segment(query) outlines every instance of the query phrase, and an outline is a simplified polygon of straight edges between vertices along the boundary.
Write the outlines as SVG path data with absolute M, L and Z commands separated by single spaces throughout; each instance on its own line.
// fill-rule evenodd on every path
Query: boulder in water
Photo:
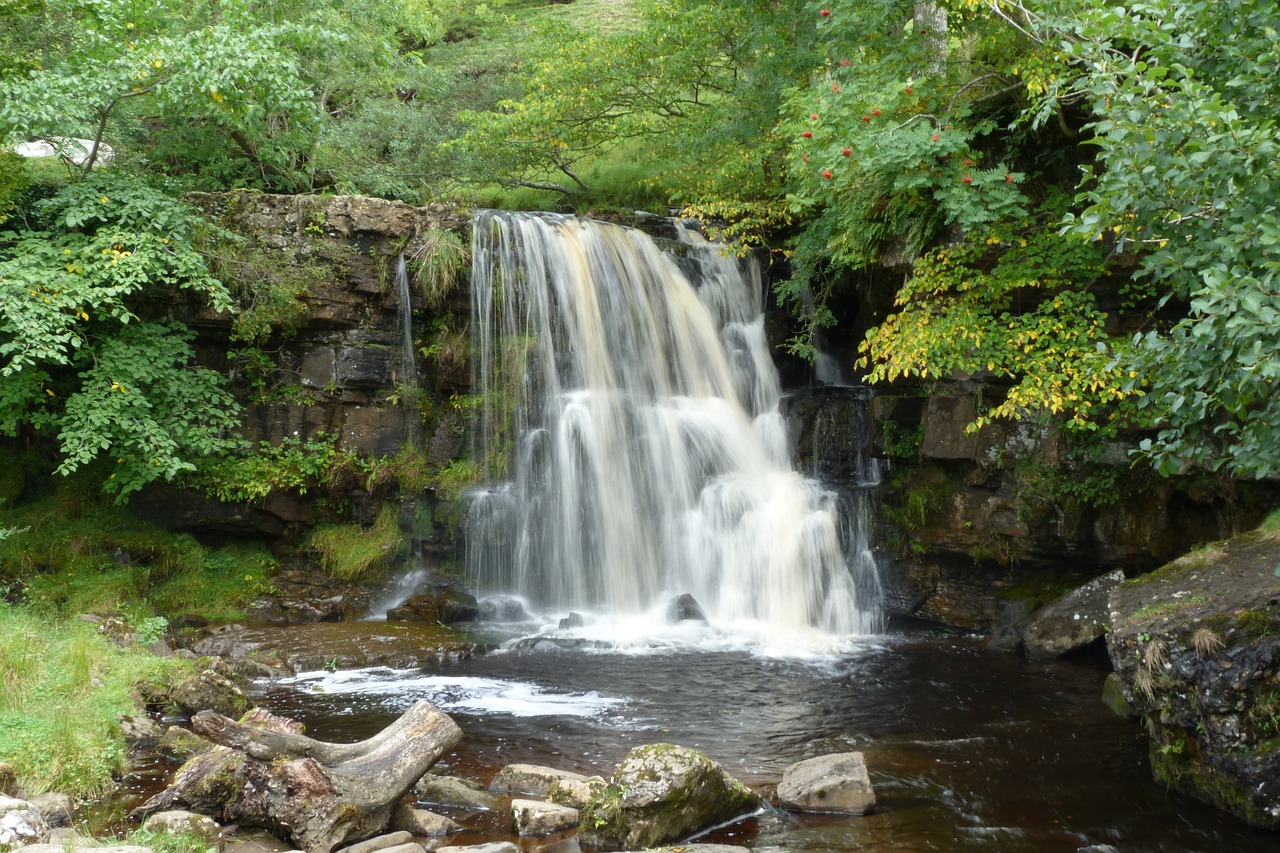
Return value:
M 479 783 L 456 777 L 429 774 L 421 778 L 414 787 L 413 792 L 423 802 L 439 805 L 479 810 L 491 810 L 499 804 L 499 798 L 485 790 Z
M 184 810 L 169 810 L 154 814 L 147 818 L 142 828 L 148 831 L 200 836 L 206 843 L 216 846 L 222 838 L 222 829 L 213 819 L 207 816 Z
M 462 827 L 448 817 L 423 809 L 414 808 L 401 803 L 393 812 L 390 823 L 392 829 L 405 831 L 416 837 L 427 837 L 442 836 L 461 831 Z
M 862 815 L 874 808 L 876 801 L 862 753 L 850 752 L 821 756 L 796 763 L 786 769 L 777 790 L 779 803 L 786 808 L 804 812 Z
M 514 622 L 527 622 L 533 619 L 526 609 L 522 600 L 513 596 L 500 596 L 487 597 L 478 603 L 478 621 L 507 623 Z
M 610 849 L 636 849 L 686 837 L 700 830 L 752 811 L 758 806 L 758 798 L 746 786 L 730 777 L 720 765 L 698 751 L 670 744 L 652 744 L 633 749 L 614 772 L 609 785 L 600 796 L 592 800 L 582 814 L 582 830 L 579 837 L 585 845 Z
M 558 626 L 559 630 L 569 630 L 582 627 L 585 623 L 581 614 L 577 612 L 571 611 L 567 616 L 560 619 Z
M 398 607 L 389 609 L 386 613 L 386 621 L 441 622 L 441 616 L 435 596 L 428 594 L 413 596 Z
M 522 799 L 514 799 L 511 804 L 513 821 L 518 834 L 522 836 L 544 836 L 572 830 L 578 826 L 580 818 L 578 810 L 571 807 L 538 800 Z
M 684 621 L 707 621 L 705 614 L 700 605 L 692 595 L 686 593 L 680 595 L 669 602 L 666 614 L 667 621 L 674 624 Z
M 1023 632 L 1023 643 L 1028 656 L 1033 659 L 1053 658 L 1080 649 L 1102 639 L 1109 626 L 1107 603 L 1109 592 L 1125 580 L 1123 570 L 1114 570 L 1094 579 L 1038 611 Z
M 546 796 L 554 784 L 567 781 L 578 782 L 585 781 L 586 777 L 579 774 L 553 768 L 527 764 L 510 764 L 499 771 L 490 782 L 489 790 L 498 793 L 513 793 L 537 796 Z

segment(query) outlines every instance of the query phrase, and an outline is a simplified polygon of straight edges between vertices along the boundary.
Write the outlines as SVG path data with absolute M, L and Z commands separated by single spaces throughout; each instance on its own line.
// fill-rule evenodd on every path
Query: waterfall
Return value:
M 481 212 L 474 222 L 473 312 L 476 382 L 484 401 L 478 437 L 483 469 L 498 484 L 472 497 L 467 520 L 468 574 L 478 593 L 518 592 L 536 608 L 634 614 L 689 592 L 714 626 L 761 624 L 771 632 L 869 633 L 879 627 L 878 604 L 864 575 L 876 571 L 865 544 L 866 528 L 836 493 L 792 470 L 785 422 L 779 413 L 780 383 L 765 340 L 759 266 L 732 258 L 682 228 L 665 250 L 641 231 L 567 216 Z
M 416 354 L 414 349 L 410 285 L 404 253 L 400 252 L 397 256 L 394 278 L 397 297 L 397 320 L 401 337 L 399 358 L 395 378 L 404 413 L 404 443 L 410 447 L 418 447 L 421 443 L 420 415 L 418 411 L 419 391 Z

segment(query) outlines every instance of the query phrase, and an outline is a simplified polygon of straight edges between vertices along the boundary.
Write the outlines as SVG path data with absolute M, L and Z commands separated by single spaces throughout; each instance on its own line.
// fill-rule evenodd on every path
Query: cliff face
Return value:
M 411 280 L 405 307 L 395 285 L 397 260 L 409 258 L 409 276 L 433 262 L 431 234 L 452 231 L 465 244 L 470 214 L 441 206 L 415 208 L 400 202 L 352 196 L 282 196 L 235 192 L 192 196 L 193 202 L 242 241 L 214 261 L 237 282 L 243 311 L 239 318 L 192 308 L 185 319 L 198 330 L 201 359 L 228 375 L 246 409 L 244 435 L 252 442 L 332 441 L 337 449 L 371 459 L 396 456 L 412 435 L 437 467 L 465 452 L 464 407 L 456 403 L 470 383 L 465 347 L 440 345 L 443 339 L 460 338 L 470 311 L 464 288 L 433 301 Z M 322 493 L 277 492 L 251 504 L 224 503 L 168 488 L 153 489 L 133 501 L 138 510 L 171 528 L 206 534 L 280 535 L 292 524 L 312 521 L 334 511 L 335 496 L 346 502 L 340 509 L 361 518 L 376 512 L 376 503 L 367 499 L 374 484 L 351 477 Z M 259 337 L 244 329 L 245 317 L 255 310 L 274 326 Z M 401 312 L 407 308 L 412 319 L 411 346 L 406 347 Z
M 1135 471 L 1122 441 L 1099 443 L 1086 454 L 1052 426 L 998 424 L 969 435 L 980 396 L 1000 393 L 971 383 L 935 386 L 913 394 L 890 389 L 876 397 L 845 386 L 794 387 L 786 406 L 799 467 L 840 487 L 861 485 L 879 468 L 875 530 L 892 613 L 920 617 L 971 630 L 990 630 L 1028 600 L 1046 600 L 1110 568 L 1132 573 L 1156 567 L 1202 542 L 1250 529 L 1280 497 L 1280 484 L 1239 482 L 1205 475 L 1162 480 Z M 244 238 L 243 251 L 226 263 L 248 265 L 247 302 L 267 297 L 253 290 L 254 279 L 293 280 L 295 298 L 276 331 L 257 341 L 236 340 L 235 318 L 192 309 L 187 319 L 199 330 L 203 358 L 231 376 L 246 407 L 245 434 L 252 441 L 285 442 L 327 436 L 341 449 L 370 459 L 395 457 L 414 433 L 423 463 L 437 471 L 467 454 L 470 403 L 467 275 L 453 292 L 419 287 L 438 250 L 431 235 L 448 231 L 461 246 L 469 243 L 470 214 L 441 205 L 417 208 L 398 202 L 351 196 L 280 196 L 235 192 L 192 197 L 221 226 Z M 397 498 L 395 483 L 375 499 L 380 473 L 375 470 L 331 484 L 329 491 L 278 492 L 251 504 L 226 504 L 169 489 L 153 489 L 134 504 L 169 527 L 216 534 L 279 536 L 291 526 L 330 519 L 337 512 L 368 522 L 383 500 Z M 844 336 L 827 341 L 828 352 L 849 363 L 864 329 L 891 307 L 893 287 L 881 284 L 851 289 Z M 406 379 L 401 304 L 394 282 L 397 257 L 409 259 L 414 393 Z M 785 339 L 789 320 L 774 307 L 768 323 L 773 338 Z M 783 376 L 795 386 L 807 384 L 809 371 L 793 363 L 783 366 Z

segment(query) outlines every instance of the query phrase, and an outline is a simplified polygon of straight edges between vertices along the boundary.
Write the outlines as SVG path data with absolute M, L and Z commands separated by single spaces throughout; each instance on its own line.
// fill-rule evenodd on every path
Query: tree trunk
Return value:
M 913 23 L 916 30 L 924 40 L 928 61 L 925 74 L 929 76 L 941 76 L 945 71 L 948 54 L 947 36 L 948 24 L 947 10 L 932 0 L 915 0 L 913 8 Z
M 451 719 L 427 701 L 418 701 L 394 723 L 369 740 L 351 744 L 326 743 L 303 736 L 301 724 L 257 708 L 239 722 L 206 710 L 193 717 L 192 729 L 220 747 L 191 760 L 179 770 L 169 788 L 148 800 L 136 811 L 139 816 L 181 807 L 208 814 L 224 822 L 266 828 L 310 853 L 328 853 L 335 848 L 384 831 L 391 813 L 409 788 L 461 738 L 461 731 Z

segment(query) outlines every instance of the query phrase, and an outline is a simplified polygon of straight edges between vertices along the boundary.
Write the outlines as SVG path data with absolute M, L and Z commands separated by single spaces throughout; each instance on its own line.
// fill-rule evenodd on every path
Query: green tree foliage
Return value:
M 231 308 L 227 290 L 209 272 L 192 242 L 202 222 L 194 211 L 142 183 L 119 176 L 97 177 L 69 186 L 47 200 L 35 203 L 22 230 L 0 233 L 0 434 L 15 435 L 25 428 L 55 436 L 61 451 L 60 473 L 70 473 L 99 458 L 116 463 L 106 478 L 107 489 L 123 497 L 152 481 L 195 469 L 195 458 L 229 450 L 239 411 L 216 372 L 194 365 L 190 331 L 163 319 L 181 291 L 189 291 L 219 311 Z
M 1280 9 L 1265 0 L 1157 0 L 1120 6 L 1093 4 L 1072 20 L 1047 20 L 1044 26 L 1069 35 L 1065 55 L 1081 73 L 1073 88 L 1087 99 L 1096 118 L 1091 127 L 1099 154 L 1098 168 L 1087 171 L 1081 197 L 1088 207 L 1072 223 L 1072 232 L 1088 236 L 1112 228 L 1123 243 L 1142 254 L 1142 272 L 1164 298 L 1187 302 L 1188 314 L 1170 329 L 1157 327 L 1134 338 L 1139 366 L 1152 377 L 1146 411 L 1162 428 L 1156 438 L 1143 443 L 1160 470 L 1170 474 L 1189 462 L 1259 478 L 1280 471 L 1280 358 L 1280 220 L 1274 176 L 1280 166 Z

